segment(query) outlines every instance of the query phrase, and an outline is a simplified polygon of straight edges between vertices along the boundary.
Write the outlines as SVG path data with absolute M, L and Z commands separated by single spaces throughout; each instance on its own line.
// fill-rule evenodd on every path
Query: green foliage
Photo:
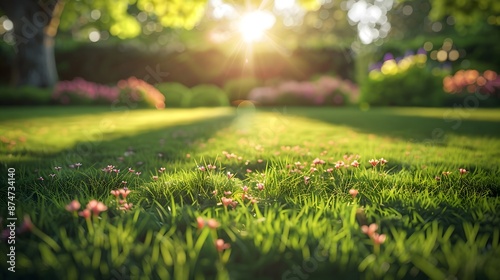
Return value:
M 191 98 L 192 93 L 190 89 L 182 84 L 173 82 L 166 83 L 160 83 L 155 86 L 165 97 L 165 102 L 167 107 L 187 107 Z
M 223 88 L 231 102 L 239 100 L 243 100 L 247 99 L 249 94 L 251 90 L 261 85 L 261 81 L 256 78 L 252 77 L 241 77 L 243 78 L 230 79 L 225 83 Z
M 458 278 L 495 279 L 500 258 L 500 198 L 500 131 L 494 129 L 500 122 L 498 111 L 480 109 L 390 108 L 361 111 L 351 108 L 289 108 L 285 111 L 259 110 L 247 115 L 229 108 L 116 111 L 105 108 L 3 108 L 0 112 L 0 161 L 9 168 L 15 168 L 15 196 L 18 231 L 16 235 L 16 274 L 8 274 L 10 279 L 46 278 L 87 279 L 136 278 L 181 279 L 291 279 L 295 278 L 330 279 L 333 274 L 340 279 L 431 279 Z M 98 216 L 86 219 L 64 208 L 74 198 L 84 206 L 93 199 L 106 203 L 108 209 Z M 111 191 L 124 186 L 123 180 L 131 191 L 126 200 L 134 205 L 130 211 L 121 211 Z M 362 225 L 378 224 L 377 234 L 386 235 L 386 241 L 379 245 L 362 230 Z M 442 117 L 448 111 L 455 112 L 453 121 L 461 121 L 458 129 Z M 8 217 L 7 207 L 8 197 L 0 197 L 1 217 Z M 370 166 L 369 159 L 382 157 L 389 161 L 384 165 Z M 27 221 L 24 215 L 31 217 L 33 225 L 29 232 L 18 225 Z M 0 254 L 0 266 L 5 272 L 8 266 L 6 254 Z M 221 239 L 230 246 L 217 251 L 216 239 Z M 235 208 L 223 205 L 224 198 L 238 202 Z M 435 127 L 440 127 L 445 135 L 433 139 Z M 118 172 L 103 172 L 111 163 Z M 354 199 L 349 193 L 350 188 L 360 191 Z M 0 180 L 7 182 L 7 172 L 1 172 Z M 217 225 L 210 227 L 209 219 L 215 219 Z M 361 164 L 357 168 L 351 165 L 355 159 Z M 467 168 L 467 173 L 459 174 L 459 168 Z M 335 167 L 342 160 L 344 167 Z M 3 251 L 10 249 L 3 242 Z M 257 189 L 258 182 L 266 186 Z
M 482 21 L 489 16 L 497 16 L 500 12 L 500 3 L 495 0 L 462 1 L 448 0 L 431 0 L 432 8 L 429 15 L 432 19 L 437 20 L 449 15 L 453 16 L 458 25 L 472 25 Z
M 12 88 L 14 87 L 8 87 L 2 86 L 0 89 L 0 93 L 1 101 L 2 105 L 47 105 L 51 102 L 51 98 L 52 88 L 40 88 L 27 86 Z
M 436 68 L 431 70 L 422 63 L 413 63 L 401 69 L 394 60 L 383 63 L 395 70 L 389 70 L 385 73 L 377 70 L 372 70 L 366 79 L 361 82 L 361 96 L 360 101 L 365 102 L 371 105 L 382 106 L 441 106 L 445 95 L 442 86 L 443 78 L 448 74 L 446 71 Z
M 190 99 L 188 103 L 190 107 L 210 107 L 227 106 L 229 105 L 229 101 L 225 92 L 220 88 L 214 85 L 210 85 L 202 84 L 191 88 L 192 94 Z

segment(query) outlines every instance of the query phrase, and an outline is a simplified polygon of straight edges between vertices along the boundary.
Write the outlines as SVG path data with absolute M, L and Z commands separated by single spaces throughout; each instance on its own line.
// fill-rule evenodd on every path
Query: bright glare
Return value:
M 238 27 L 240 33 L 242 34 L 244 41 L 249 42 L 253 42 L 261 40 L 266 30 L 270 29 L 274 25 L 275 21 L 275 17 L 272 13 L 265 11 L 255 11 L 244 14 L 240 20 Z

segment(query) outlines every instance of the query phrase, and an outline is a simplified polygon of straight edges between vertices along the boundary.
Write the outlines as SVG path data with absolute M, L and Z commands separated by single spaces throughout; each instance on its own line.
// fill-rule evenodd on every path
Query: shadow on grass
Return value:
M 423 108 L 420 115 L 418 108 L 408 108 L 409 113 L 401 113 L 405 108 L 378 108 L 365 111 L 361 111 L 356 108 L 295 108 L 286 108 L 285 114 L 314 119 L 324 122 L 336 125 L 346 126 L 363 133 L 368 133 L 383 136 L 388 136 L 400 138 L 407 140 L 423 141 L 430 140 L 437 142 L 445 139 L 447 134 L 451 134 L 464 136 L 500 138 L 500 121 L 496 118 L 489 120 L 479 120 L 460 116 L 455 114 L 448 114 L 450 109 L 444 108 L 442 110 L 443 117 L 437 117 L 436 113 L 430 114 L 426 114 L 425 110 L 441 110 L 436 108 L 430 109 Z M 495 118 L 500 111 L 490 110 Z M 456 117 L 454 120 L 450 117 Z M 448 120 L 445 116 L 449 116 Z

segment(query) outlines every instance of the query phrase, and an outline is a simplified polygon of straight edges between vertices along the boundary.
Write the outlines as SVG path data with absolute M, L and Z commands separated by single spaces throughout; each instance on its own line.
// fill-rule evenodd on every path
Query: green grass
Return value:
M 18 232 L 15 239 L 16 273 L 8 272 L 7 254 L 11 245 L 1 242 L 2 278 L 121 279 L 341 279 L 498 279 L 497 267 L 500 262 L 500 110 L 396 108 L 362 111 L 352 108 L 278 108 L 274 109 L 228 108 L 153 111 L 149 110 L 120 111 L 109 108 L 43 108 L 1 108 L 0 113 L 0 178 L 3 184 L 8 181 L 8 168 L 15 168 L 15 212 L 18 228 L 27 214 L 35 225 L 30 232 Z M 84 206 L 93 198 L 108 205 L 108 210 L 88 220 L 64 209 L 74 198 Z M 126 200 L 134 205 L 130 211 L 120 210 L 111 191 L 126 185 L 131 191 Z M 378 233 L 387 235 L 386 241 L 378 246 L 360 228 L 373 223 L 378 224 Z M 0 204 L 4 229 L 8 221 L 8 195 L 1 195 Z M 198 229 L 197 217 L 217 220 L 219 227 Z M 355 158 L 360 162 L 360 167 L 334 168 L 338 160 L 350 164 Z M 231 247 L 219 252 L 214 244 L 220 237 Z M 371 158 L 388 160 L 387 165 L 372 167 L 368 162 Z M 238 202 L 235 208 L 221 204 L 224 196 Z M 243 185 L 248 187 L 247 195 L 255 199 L 254 203 L 244 197 Z M 216 170 L 199 170 L 209 164 L 216 165 Z M 111 164 L 119 173 L 102 171 Z M 324 164 L 311 165 L 315 158 L 325 160 Z M 359 190 L 355 199 L 350 196 L 349 189 Z M 459 168 L 465 168 L 468 172 L 460 176 Z M 80 162 L 80 167 L 69 167 Z

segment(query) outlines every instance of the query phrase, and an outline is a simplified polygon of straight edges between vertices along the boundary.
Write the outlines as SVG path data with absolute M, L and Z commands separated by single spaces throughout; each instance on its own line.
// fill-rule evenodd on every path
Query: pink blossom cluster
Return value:
M 119 91 L 117 87 L 111 87 L 87 81 L 81 78 L 76 78 L 70 81 L 61 81 L 57 83 L 55 87 L 51 98 L 62 104 L 70 104 L 72 98 L 80 98 L 91 101 L 101 101 L 111 103 L 119 97 Z
M 344 105 L 346 102 L 343 97 L 347 94 L 352 101 L 356 101 L 359 95 L 359 91 L 356 85 L 349 81 L 329 76 L 323 76 L 314 82 L 308 81 L 285 81 L 273 87 L 258 87 L 251 90 L 247 98 L 261 105 L 273 105 L 282 102 L 286 102 L 289 97 L 297 98 L 303 101 L 304 105 L 315 105 L 319 106 L 324 105 Z
M 476 70 L 459 70 L 452 76 L 448 76 L 443 79 L 443 87 L 446 92 L 451 93 L 462 93 L 466 91 L 469 93 L 474 93 L 478 91 L 482 93 L 491 94 L 500 91 L 500 76 L 495 72 L 491 70 L 486 70 L 481 74 Z
M 154 86 L 142 80 L 135 77 L 131 77 L 125 80 L 120 80 L 117 85 L 120 90 L 129 97 L 131 101 L 140 102 L 145 102 L 149 105 L 153 105 L 157 109 L 165 109 L 165 98 L 162 93 L 157 90 Z

